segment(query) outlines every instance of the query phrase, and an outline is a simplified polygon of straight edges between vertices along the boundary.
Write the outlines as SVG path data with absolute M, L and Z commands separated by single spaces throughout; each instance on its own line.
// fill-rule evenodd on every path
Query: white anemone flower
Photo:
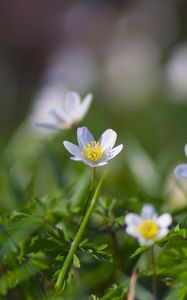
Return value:
M 179 164 L 175 169 L 175 174 L 182 179 L 187 179 L 187 164 Z M 185 144 L 184 149 L 185 154 L 187 157 L 187 144 Z
M 49 114 L 51 117 L 51 122 L 37 122 L 36 125 L 50 129 L 67 129 L 71 128 L 73 124 L 80 122 L 83 119 L 89 108 L 92 100 L 92 94 L 89 94 L 81 101 L 79 94 L 75 92 L 68 92 L 65 98 L 64 105 L 65 106 L 59 107 L 54 107 L 49 110 Z
M 106 165 L 108 162 L 110 160 L 120 153 L 123 148 L 122 144 L 114 148 L 113 147 L 116 141 L 117 133 L 111 129 L 108 129 L 103 133 L 98 141 L 95 140 L 93 136 L 86 127 L 81 127 L 77 129 L 77 135 L 78 145 L 72 144 L 71 142 L 65 141 L 63 143 L 65 147 L 73 156 L 71 159 L 77 161 L 82 161 L 91 167 L 98 167 Z
M 172 218 L 170 214 L 166 213 L 158 217 L 157 212 L 156 214 L 154 207 L 151 205 L 147 204 L 145 205 L 144 205 L 141 211 L 140 215 L 138 215 L 134 213 L 128 213 L 125 218 L 125 222 L 127 226 L 126 228 L 126 232 L 130 235 L 138 239 L 138 242 L 142 245 L 146 245 L 150 246 L 154 244 L 154 242 L 160 239 L 161 239 L 167 235 L 169 230 L 168 228 L 171 224 L 172 222 Z

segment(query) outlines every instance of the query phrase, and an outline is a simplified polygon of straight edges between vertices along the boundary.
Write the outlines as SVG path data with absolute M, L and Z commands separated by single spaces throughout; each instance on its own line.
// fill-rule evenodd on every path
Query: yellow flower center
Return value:
M 151 220 L 145 220 L 138 226 L 138 230 L 141 235 L 146 239 L 149 240 L 155 238 L 155 237 L 158 233 L 158 228 L 157 224 L 156 224 Z
M 100 158 L 101 159 L 104 153 L 104 152 L 100 143 L 100 142 L 93 141 L 86 146 L 84 146 L 84 151 L 80 153 L 82 153 L 82 155 L 83 155 L 89 160 L 93 162 L 97 162 Z

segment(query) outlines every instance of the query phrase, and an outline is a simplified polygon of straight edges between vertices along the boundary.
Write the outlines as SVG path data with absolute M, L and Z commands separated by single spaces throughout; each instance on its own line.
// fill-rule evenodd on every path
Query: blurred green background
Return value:
M 40 197 L 47 206 L 46 211 L 50 220 L 56 224 L 65 217 L 63 226 L 70 236 L 74 236 L 76 225 L 71 229 L 71 212 L 76 223 L 84 197 L 84 193 L 88 189 L 91 172 L 84 164 L 69 161 L 69 155 L 62 145 L 63 140 L 76 141 L 76 130 L 52 131 L 35 126 L 35 122 L 48 121 L 48 109 L 62 102 L 67 91 L 77 91 L 83 97 L 91 91 L 94 97 L 89 111 L 81 125 L 87 126 L 97 139 L 106 128 L 113 128 L 118 134 L 117 144 L 125 144 L 123 152 L 107 167 L 108 173 L 102 192 L 106 206 L 97 206 L 102 212 L 114 203 L 114 211 L 108 220 L 122 218 L 128 210 L 139 212 L 143 203 L 151 202 L 160 213 L 166 210 L 172 212 L 186 207 L 186 200 L 184 196 L 185 185 L 177 180 L 173 173 L 174 167 L 180 162 L 185 162 L 183 147 L 187 139 L 187 2 L 183 0 L 131 0 L 102 0 L 98 1 L 92 0 L 73 1 L 47 0 L 40 1 L 19 0 L 12 2 L 2 1 L 0 15 L 0 126 L 1 130 L 0 141 L 0 221 L 5 224 L 10 216 L 14 219 L 14 213 L 30 205 L 32 213 L 37 209 L 32 203 L 34 197 Z M 116 275 L 112 265 L 98 264 L 94 261 L 89 262 L 85 260 L 82 275 L 88 288 L 87 293 L 96 292 L 101 295 L 111 284 Z M 127 247 L 127 238 L 123 229 L 109 240 L 105 235 L 102 239 L 110 244 L 117 239 L 119 244 L 120 270 L 130 273 L 134 262 L 129 263 L 128 258 L 138 245 L 131 238 Z M 76 298 L 71 290 L 67 299 L 83 299 L 84 292 L 80 288 Z M 93 227 L 106 223 L 96 215 L 93 219 Z M 22 299 L 19 292 L 13 293 L 6 299 Z M 100 276 L 98 282 L 95 278 L 95 273 L 90 271 L 93 267 Z M 98 176 L 103 173 L 103 169 L 99 169 Z M 23 295 L 23 299 L 33 299 L 28 297 Z M 106 271 L 107 277 L 102 276 Z M 94 239 L 90 231 L 89 236 Z
M 61 104 L 67 91 L 75 90 L 83 97 L 89 92 L 93 92 L 94 98 L 91 108 L 82 124 L 87 126 L 98 137 L 107 128 L 112 128 L 118 132 L 119 143 L 124 143 L 125 147 L 112 172 L 119 172 L 123 175 L 119 177 L 123 183 L 114 182 L 117 186 L 113 193 L 126 192 L 128 183 L 130 188 L 128 168 L 144 190 L 149 193 L 153 189 L 156 196 L 160 191 L 161 176 L 166 178 L 178 161 L 184 160 L 183 147 L 186 141 L 187 75 L 187 60 L 186 23 L 187 5 L 185 1 L 51 1 L 19 1 L 15 3 L 2 3 L 0 15 L 1 48 L 0 53 L 0 95 L 1 151 L 2 177 L 5 177 L 4 167 L 14 183 L 18 185 L 18 190 L 23 189 L 29 178 L 33 176 L 33 163 L 36 169 L 38 156 L 45 156 L 41 141 L 53 139 L 55 133 L 44 129 L 37 128 L 34 123 L 49 120 L 48 110 L 54 106 Z M 50 147 L 57 147 L 59 170 L 68 156 L 61 143 L 68 136 L 70 140 L 74 134 L 63 131 L 59 133 L 56 145 Z M 50 189 L 50 185 L 45 186 L 40 175 L 37 184 L 37 189 L 45 193 Z M 23 175 L 21 165 L 28 173 Z M 7 205 L 5 194 L 2 200 Z M 114 174 L 114 181 L 118 180 Z M 45 161 L 42 166 L 45 170 Z

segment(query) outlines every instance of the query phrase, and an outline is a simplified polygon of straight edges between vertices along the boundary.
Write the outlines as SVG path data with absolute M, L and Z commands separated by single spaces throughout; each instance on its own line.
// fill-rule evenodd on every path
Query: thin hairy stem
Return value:
M 72 243 L 63 265 L 60 271 L 55 287 L 58 291 L 58 292 L 62 292 L 63 287 L 65 278 L 70 266 L 71 266 L 72 260 L 84 232 L 87 224 L 89 220 L 93 210 L 100 191 L 103 181 L 105 176 L 103 176 L 99 182 L 99 183 L 93 196 L 89 204 L 85 214 L 80 225 L 76 235 Z

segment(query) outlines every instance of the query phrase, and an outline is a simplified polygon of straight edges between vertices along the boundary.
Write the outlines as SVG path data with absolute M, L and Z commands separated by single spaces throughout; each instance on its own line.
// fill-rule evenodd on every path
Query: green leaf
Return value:
M 60 262 L 64 260 L 64 256 L 59 254 L 55 259 L 56 261 L 60 261 Z
M 143 253 L 144 252 L 150 248 L 146 246 L 142 246 L 138 248 L 131 256 L 131 258 L 132 258 Z
M 103 244 L 98 246 L 95 248 L 99 251 L 106 250 L 104 249 L 108 248 L 108 245 L 107 244 Z
M 76 254 L 74 254 L 73 257 L 73 264 L 75 268 L 80 268 L 80 261 Z

